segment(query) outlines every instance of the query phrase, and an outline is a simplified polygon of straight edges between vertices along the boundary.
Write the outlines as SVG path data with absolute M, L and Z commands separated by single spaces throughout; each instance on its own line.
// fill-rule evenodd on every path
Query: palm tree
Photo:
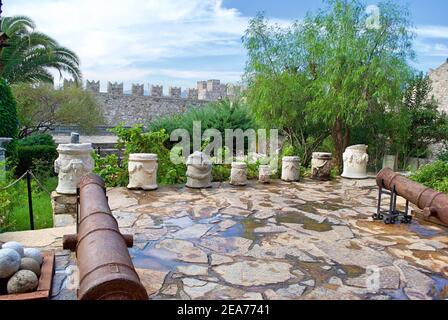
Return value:
M 53 39 L 45 34 L 35 31 L 35 24 L 33 20 L 25 16 L 4 17 L 0 23 L 0 30 L 6 33 L 9 38 L 7 44 L 9 45 L 0 50 L 0 77 L 6 79 L 9 83 L 28 82 L 53 82 L 53 77 L 49 69 L 56 69 L 62 77 L 63 71 L 71 75 L 75 81 L 80 82 L 82 77 L 79 65 L 79 58 L 74 52 L 67 48 L 61 46 Z

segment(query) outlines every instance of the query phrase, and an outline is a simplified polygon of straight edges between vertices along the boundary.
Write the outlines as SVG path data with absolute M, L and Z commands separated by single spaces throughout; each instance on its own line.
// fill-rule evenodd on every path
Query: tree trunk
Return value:
M 345 150 L 348 146 L 350 139 L 350 131 L 344 124 L 342 120 L 338 118 L 335 122 L 332 129 L 332 138 L 335 150 L 334 158 L 334 162 L 337 167 L 340 175 L 342 173 L 343 163 L 343 154 Z

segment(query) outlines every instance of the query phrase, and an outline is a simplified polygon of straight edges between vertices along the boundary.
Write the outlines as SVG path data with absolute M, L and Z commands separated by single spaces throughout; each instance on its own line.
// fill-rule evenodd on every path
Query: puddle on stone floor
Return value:
M 346 277 L 349 278 L 356 278 L 366 273 L 366 269 L 363 268 L 355 265 L 340 265 L 341 269 L 346 273 Z
M 419 220 L 418 222 L 412 222 L 412 223 L 408 225 L 409 230 L 410 230 L 416 233 L 420 236 L 426 238 L 430 238 L 435 236 L 441 233 L 439 230 L 435 230 L 430 228 L 429 227 L 422 224 L 421 224 Z
M 176 260 L 176 255 L 171 252 L 167 250 L 150 247 L 150 248 L 143 250 L 133 248 L 129 250 L 133 263 L 136 268 L 148 269 L 160 271 L 175 271 L 178 266 L 185 265 L 189 264 L 184 262 Z
M 257 228 L 263 227 L 267 225 L 267 220 L 262 220 L 251 218 L 246 218 L 238 221 L 238 223 L 224 231 L 220 232 L 219 231 L 219 235 L 225 238 L 236 237 L 240 237 L 248 239 L 254 241 L 256 241 L 262 238 L 264 234 L 258 234 L 253 231 Z
M 332 225 L 326 220 L 320 223 L 315 220 L 310 218 L 299 212 L 286 212 L 283 214 L 279 215 L 275 218 L 277 223 L 282 224 L 280 223 L 302 224 L 304 229 L 313 231 L 322 232 L 327 232 L 333 229 Z
M 434 275 L 430 277 L 435 281 L 435 283 L 434 288 L 431 290 L 430 295 L 436 300 L 447 300 L 448 298 L 448 279 L 444 277 Z

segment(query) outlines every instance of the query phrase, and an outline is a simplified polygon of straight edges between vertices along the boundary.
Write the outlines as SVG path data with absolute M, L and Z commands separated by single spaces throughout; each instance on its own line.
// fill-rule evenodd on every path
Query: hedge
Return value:
M 56 146 L 38 145 L 34 146 L 18 146 L 18 164 L 16 168 L 16 174 L 20 175 L 30 169 L 33 170 L 43 170 L 48 172 L 52 174 L 53 172 L 54 162 L 58 155 L 56 148 Z

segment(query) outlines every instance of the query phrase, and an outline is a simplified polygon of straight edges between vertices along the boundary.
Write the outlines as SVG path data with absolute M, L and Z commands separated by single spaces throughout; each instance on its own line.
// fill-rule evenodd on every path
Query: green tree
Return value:
M 18 130 L 18 122 L 16 106 L 16 102 L 13 96 L 10 88 L 4 79 L 0 79 L 0 137 L 17 138 Z M 11 142 L 6 148 L 8 157 L 15 158 L 16 154 L 16 146 L 15 142 Z
M 412 78 L 407 85 L 403 101 L 395 110 L 391 110 L 390 117 L 394 122 L 402 127 L 401 130 L 392 130 L 389 134 L 392 138 L 392 142 L 391 151 L 397 154 L 399 158 L 403 162 L 405 168 L 407 157 L 413 157 L 422 158 L 427 156 L 429 145 L 438 143 L 448 139 L 448 118 L 446 114 L 439 111 L 438 104 L 431 95 L 432 88 L 431 81 L 427 75 L 420 73 Z M 391 128 L 395 127 L 391 124 Z
M 78 83 L 81 79 L 81 72 L 79 66 L 79 59 L 73 51 L 58 44 L 57 41 L 45 34 L 35 31 L 36 25 L 29 17 L 23 16 L 14 16 L 1 19 L 0 29 L 8 35 L 8 46 L 4 48 L 0 52 L 0 76 L 6 79 L 10 83 L 43 81 L 53 83 L 53 76 L 50 72 L 51 69 L 56 69 L 62 76 L 62 72 L 66 72 L 72 76 Z
M 251 80 L 262 74 L 267 68 L 272 74 L 299 73 L 301 81 L 298 90 L 303 98 L 300 105 L 303 111 L 298 112 L 286 102 L 285 117 L 294 117 L 300 123 L 322 126 L 330 130 L 335 150 L 334 156 L 338 167 L 342 168 L 342 154 L 350 141 L 350 131 L 352 127 L 362 124 L 368 114 L 382 113 L 388 106 L 396 106 L 402 97 L 404 84 L 410 75 L 410 69 L 407 62 L 414 55 L 411 47 L 413 35 L 410 31 L 410 26 L 408 10 L 391 1 L 378 4 L 379 12 L 379 23 L 370 23 L 371 16 L 367 13 L 365 4 L 356 0 L 327 0 L 328 7 L 313 14 L 308 14 L 302 22 L 297 22 L 286 28 L 268 26 L 262 18 L 258 17 L 252 21 L 243 41 L 248 51 L 249 61 L 245 76 Z M 276 91 L 281 101 L 288 101 L 292 95 L 287 92 Z M 266 113 L 270 112 L 268 104 Z M 270 97 L 275 104 L 275 98 Z
M 45 133 L 59 125 L 78 125 L 84 133 L 93 133 L 97 126 L 104 123 L 104 118 L 102 109 L 95 98 L 92 93 L 84 90 L 80 87 L 75 85 L 65 87 L 62 89 L 54 89 L 53 85 L 45 84 L 32 85 L 28 83 L 22 83 L 12 86 L 13 93 L 16 98 L 20 130 L 19 134 L 19 138 L 23 138 L 37 132 Z

